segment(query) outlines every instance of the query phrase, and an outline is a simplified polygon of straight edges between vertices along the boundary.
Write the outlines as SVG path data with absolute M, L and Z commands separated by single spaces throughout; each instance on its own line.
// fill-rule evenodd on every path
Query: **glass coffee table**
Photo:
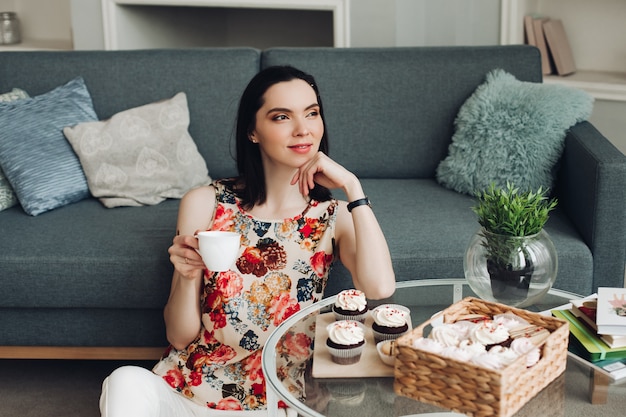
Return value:
M 429 416 L 462 415 L 395 394 L 393 387 L 393 367 L 389 375 L 353 377 L 344 373 L 341 365 L 334 365 L 332 370 L 315 371 L 315 366 L 310 361 L 304 371 L 306 400 L 301 401 L 281 383 L 277 372 L 279 362 L 284 365 L 284 358 L 279 360 L 276 353 L 284 336 L 295 327 L 302 328 L 304 323 L 311 324 L 330 309 L 335 299 L 334 295 L 306 308 L 287 319 L 270 336 L 263 351 L 262 364 L 267 386 L 268 404 L 275 406 L 268 411 L 270 416 L 276 415 L 277 398 L 283 401 L 301 416 L 316 417 L 414 416 L 419 415 Z M 569 357 L 566 372 L 549 385 L 519 411 L 514 417 L 539 416 L 595 417 L 623 415 L 626 405 L 626 382 L 610 383 L 609 379 L 580 362 Z M 432 315 L 469 296 L 476 296 L 464 279 L 431 279 L 399 282 L 393 296 L 387 299 L 374 301 L 371 307 L 385 303 L 403 304 L 411 310 L 411 319 L 413 328 L 429 319 Z M 552 289 L 540 302 L 525 309 L 538 312 L 546 311 L 563 305 L 580 296 L 569 292 Z

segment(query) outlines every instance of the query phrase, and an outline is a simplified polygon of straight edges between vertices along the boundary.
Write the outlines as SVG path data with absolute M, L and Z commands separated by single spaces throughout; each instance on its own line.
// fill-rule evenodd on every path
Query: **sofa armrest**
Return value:
M 555 191 L 559 200 L 559 205 L 572 221 L 593 254 L 593 291 L 601 286 L 624 287 L 624 273 L 626 254 L 626 157 L 613 145 L 589 122 L 582 122 L 572 127 L 567 134 Z

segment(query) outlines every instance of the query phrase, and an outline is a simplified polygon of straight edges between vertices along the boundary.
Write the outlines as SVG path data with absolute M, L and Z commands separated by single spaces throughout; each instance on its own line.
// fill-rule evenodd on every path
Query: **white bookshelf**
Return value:
M 32 40 L 26 39 L 21 42 L 17 44 L 5 45 L 0 45 L 0 51 L 24 51 L 47 50 L 69 50 L 73 49 L 73 43 L 69 40 Z
M 212 35 L 199 29 L 198 33 L 181 33 L 180 27 L 171 27 L 166 19 L 160 18 L 154 19 L 154 14 L 142 13 L 142 10 L 148 11 L 156 6 L 186 8 L 197 8 L 201 7 L 212 8 L 241 9 L 286 10 L 315 11 L 326 11 L 332 13 L 333 43 L 335 47 L 346 47 L 350 45 L 350 37 L 349 12 L 350 0 L 102 0 L 102 8 L 105 49 L 132 49 L 140 47 L 147 48 L 158 46 L 157 42 L 166 40 L 162 36 L 185 38 L 194 42 L 190 37 L 204 37 Z
M 588 92 L 597 99 L 626 102 L 626 0 L 501 0 L 501 44 L 524 44 L 523 17 L 528 14 L 537 14 L 556 19 L 562 20 L 572 51 L 577 69 L 576 73 L 566 76 L 549 75 L 544 77 L 544 82 L 562 84 L 582 89 Z

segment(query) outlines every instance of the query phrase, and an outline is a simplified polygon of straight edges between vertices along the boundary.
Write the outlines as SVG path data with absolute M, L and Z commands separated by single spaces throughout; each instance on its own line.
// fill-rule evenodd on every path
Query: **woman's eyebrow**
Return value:
M 267 114 L 268 114 L 276 112 L 281 112 L 290 113 L 294 111 L 292 109 L 286 108 L 281 107 L 278 107 L 267 110 Z M 314 108 L 319 107 L 319 103 L 316 102 L 311 104 L 304 109 L 305 111 Z

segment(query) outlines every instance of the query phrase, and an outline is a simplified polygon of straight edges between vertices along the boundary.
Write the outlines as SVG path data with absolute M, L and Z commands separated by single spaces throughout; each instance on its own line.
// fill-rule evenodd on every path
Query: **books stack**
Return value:
M 546 75 L 550 74 L 567 75 L 574 73 L 576 68 L 572 52 L 563 24 L 561 20 L 538 15 L 526 15 L 524 18 L 524 31 L 527 44 L 535 46 L 540 50 L 542 61 L 542 72 Z
M 569 348 L 570 352 L 589 362 L 594 366 L 605 370 L 612 379 L 618 380 L 626 377 L 626 289 L 601 287 L 596 294 L 580 300 L 571 300 L 571 309 L 552 310 L 554 316 L 568 321 L 570 329 L 570 341 Z

